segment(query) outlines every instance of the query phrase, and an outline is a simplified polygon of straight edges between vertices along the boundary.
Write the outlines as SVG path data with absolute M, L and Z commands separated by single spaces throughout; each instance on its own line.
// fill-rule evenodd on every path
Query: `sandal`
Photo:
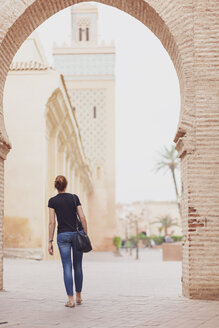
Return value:
M 76 300 L 77 305 L 81 305 L 82 303 L 82 299 L 78 300 Z
M 65 307 L 70 307 L 71 308 L 75 307 L 75 302 L 66 301 L 68 302 L 65 304 Z

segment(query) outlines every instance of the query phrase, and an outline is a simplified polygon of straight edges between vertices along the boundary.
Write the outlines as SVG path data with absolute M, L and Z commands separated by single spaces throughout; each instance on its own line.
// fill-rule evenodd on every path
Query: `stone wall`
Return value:
M 142 22 L 158 37 L 168 52 L 174 64 L 180 81 L 181 99 L 181 113 L 175 140 L 177 149 L 181 158 L 183 191 L 182 204 L 184 240 L 183 251 L 183 292 L 187 297 L 212 299 L 219 298 L 218 262 L 219 258 L 219 220 L 218 215 L 219 193 L 219 158 L 218 154 L 219 146 L 218 75 L 218 62 L 219 2 L 214 0 L 165 0 L 161 1 L 153 0 L 128 0 L 124 1 L 116 0 L 101 0 L 100 2 L 116 7 L 128 13 Z M 4 84 L 11 60 L 21 44 L 35 28 L 53 14 L 66 7 L 81 1 L 65 0 L 8 0 L 1 1 L 0 8 L 0 68 L 1 72 L 0 89 L 0 100 L 3 94 Z M 3 119 L 3 113 L 0 113 L 0 140 L 10 147 Z M 1 188 L 1 205 L 3 208 L 3 192 Z M 2 268 L 2 247 L 0 253 L 0 265 Z M 0 221 L 2 227 L 3 213 L 2 210 Z M 1 187 L 3 183 L 3 173 L 1 179 Z M 3 167 L 3 159 L 1 159 L 1 167 Z

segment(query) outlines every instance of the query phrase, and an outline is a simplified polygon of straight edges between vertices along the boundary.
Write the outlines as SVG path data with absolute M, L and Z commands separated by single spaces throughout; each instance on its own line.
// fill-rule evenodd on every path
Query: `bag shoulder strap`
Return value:
M 76 229 L 78 230 L 79 229 L 78 222 L 78 220 L 81 224 L 81 222 L 78 216 L 77 211 L 77 206 L 75 196 L 76 195 L 72 194 L 73 196 L 74 202 L 76 209 L 76 219 L 77 217 L 76 222 Z

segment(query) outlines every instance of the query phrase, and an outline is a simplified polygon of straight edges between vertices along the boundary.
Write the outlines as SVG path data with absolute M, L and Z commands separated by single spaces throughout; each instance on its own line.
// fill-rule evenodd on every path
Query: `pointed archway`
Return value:
M 219 30 L 217 15 L 219 11 L 219 4 L 214 1 L 194 3 L 189 0 L 165 1 L 143 0 L 100 0 L 99 2 L 115 7 L 133 16 L 147 26 L 159 39 L 171 57 L 179 79 L 181 96 L 181 112 L 176 135 L 174 140 L 181 159 L 181 172 L 183 188 L 182 199 L 183 229 L 184 238 L 183 243 L 183 289 L 184 295 L 194 298 L 219 298 L 219 288 L 217 274 L 219 242 L 218 232 L 218 193 L 219 163 L 215 154 L 219 148 L 218 128 L 219 116 L 217 108 L 218 92 L 218 69 L 216 61 L 217 55 L 216 41 Z M 23 42 L 34 29 L 55 13 L 71 5 L 81 2 L 80 0 L 11 0 L 0 3 L 0 20 L 1 24 L 0 37 L 0 68 L 1 72 L 0 89 L 0 177 L 1 181 L 0 202 L 0 289 L 3 285 L 2 271 L 3 267 L 3 233 L 2 228 L 3 224 L 4 196 L 3 186 L 4 180 L 4 161 L 11 147 L 4 124 L 2 101 L 5 80 L 13 57 Z M 210 24 L 214 24 L 214 29 L 210 29 Z

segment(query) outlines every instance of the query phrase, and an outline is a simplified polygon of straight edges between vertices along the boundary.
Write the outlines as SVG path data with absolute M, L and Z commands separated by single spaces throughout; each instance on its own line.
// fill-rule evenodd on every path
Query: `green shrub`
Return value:
M 136 246 L 137 242 L 137 239 L 135 235 L 134 235 L 130 237 L 129 240 L 132 245 L 132 246 Z
M 113 242 L 117 249 L 121 248 L 122 241 L 121 237 L 117 236 L 115 236 L 113 240 Z
M 138 239 L 142 241 L 143 245 L 146 245 L 144 246 L 148 245 L 149 247 L 150 243 L 150 236 L 149 238 L 146 234 L 142 233 L 139 233 L 138 235 Z
M 180 241 L 182 240 L 182 236 L 178 235 L 172 235 L 171 237 L 175 242 Z
M 131 247 L 131 243 L 128 239 L 128 241 L 126 241 L 125 246 L 126 248 L 130 248 Z
M 162 236 L 153 235 L 149 238 L 153 239 L 156 245 L 161 245 L 164 241 L 164 237 Z
M 138 239 L 141 240 L 146 240 L 148 237 L 143 233 L 139 233 L 138 235 Z

